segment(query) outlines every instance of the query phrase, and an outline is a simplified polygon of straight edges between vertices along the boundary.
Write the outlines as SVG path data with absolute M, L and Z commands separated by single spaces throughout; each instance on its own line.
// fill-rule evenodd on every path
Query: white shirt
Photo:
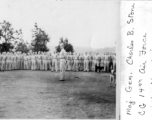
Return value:
M 98 60 L 99 56 L 100 55 L 95 55 L 95 59 Z
M 63 48 L 60 53 L 60 59 L 62 59 L 66 58 L 66 52 Z
M 85 60 L 88 60 L 88 55 L 85 54 L 84 57 Z

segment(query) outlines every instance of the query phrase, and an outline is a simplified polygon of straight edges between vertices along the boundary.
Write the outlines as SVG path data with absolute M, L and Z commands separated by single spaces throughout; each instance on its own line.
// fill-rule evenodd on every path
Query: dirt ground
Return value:
M 82 119 L 82 118 L 89 119 L 93 118 L 100 119 L 106 119 L 110 118 L 114 119 L 116 115 L 116 89 L 109 86 L 109 74 L 105 73 L 100 74 L 92 72 L 66 72 L 66 81 L 58 81 L 59 73 L 53 73 L 49 71 L 23 71 L 10 71 L 0 72 L 0 118 L 13 118 L 11 119 L 20 118 L 40 118 L 45 119 L 50 118 L 54 118 L 65 119 L 63 118 L 75 119 L 73 118 Z

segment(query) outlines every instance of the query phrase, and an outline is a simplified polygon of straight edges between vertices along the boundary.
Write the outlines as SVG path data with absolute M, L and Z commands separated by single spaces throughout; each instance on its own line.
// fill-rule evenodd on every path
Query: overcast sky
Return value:
M 32 37 L 31 29 L 34 28 L 34 23 L 37 23 L 39 27 L 41 27 L 49 35 L 51 39 L 48 45 L 55 46 L 59 43 L 59 37 L 68 38 L 70 43 L 71 43 L 75 46 L 81 46 L 95 48 L 114 47 L 116 42 L 119 38 L 119 4 L 114 1 L 101 1 L 97 0 L 95 1 L 91 0 L 87 1 L 88 0 L 82 1 L 67 1 L 61 0 L 63 1 L 55 0 L 0 0 L 0 23 L 4 20 L 9 21 L 14 29 L 22 29 L 23 33 L 24 39 L 30 42 Z

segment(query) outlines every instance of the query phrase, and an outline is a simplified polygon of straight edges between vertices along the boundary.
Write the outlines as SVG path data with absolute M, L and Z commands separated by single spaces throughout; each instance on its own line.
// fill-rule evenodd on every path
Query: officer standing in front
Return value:
M 58 80 L 63 81 L 65 80 L 65 64 L 66 60 L 65 62 L 66 54 L 66 52 L 64 48 L 64 44 L 62 42 L 60 45 L 61 51 L 59 55 L 60 61 L 60 79 Z

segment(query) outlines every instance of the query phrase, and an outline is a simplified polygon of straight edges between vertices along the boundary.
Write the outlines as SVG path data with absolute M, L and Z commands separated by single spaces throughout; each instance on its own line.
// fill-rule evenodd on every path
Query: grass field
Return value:
M 66 81 L 58 81 L 59 77 L 59 73 L 55 73 L 48 71 L 25 71 L 19 70 L 21 71 L 12 71 L 0 72 L 0 118 L 59 118 L 67 118 L 71 119 L 75 118 L 79 119 L 84 118 L 89 118 L 106 119 L 110 118 L 114 119 L 116 114 L 116 88 L 109 86 L 109 74 L 105 73 L 101 74 L 92 72 L 66 72 Z

